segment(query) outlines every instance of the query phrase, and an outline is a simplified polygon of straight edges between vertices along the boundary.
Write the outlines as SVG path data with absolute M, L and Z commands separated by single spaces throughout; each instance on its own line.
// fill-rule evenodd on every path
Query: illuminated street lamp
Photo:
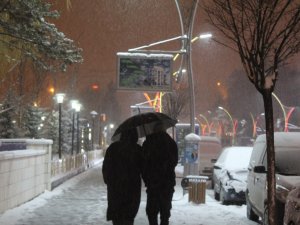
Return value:
M 199 39 L 207 39 L 212 38 L 212 34 L 210 33 L 203 33 L 205 34 L 201 34 L 198 36 L 194 37 L 191 41 L 192 43 Z
M 56 102 L 58 103 L 59 109 L 59 130 L 58 137 L 59 135 L 58 140 L 58 147 L 59 159 L 61 159 L 62 152 L 61 148 L 62 144 L 61 142 L 62 142 L 61 128 L 61 124 L 62 108 L 61 110 L 65 94 L 63 93 L 57 93 L 55 96 Z
M 210 34 L 206 34 L 198 36 L 192 39 L 191 38 L 192 29 L 193 25 L 193 20 L 195 19 L 192 19 L 189 31 L 187 36 L 186 45 L 186 57 L 187 67 L 188 79 L 189 87 L 190 107 L 190 114 L 191 132 L 194 133 L 195 131 L 195 122 L 193 118 L 195 118 L 195 103 L 194 84 L 193 75 L 192 64 L 191 47 L 192 49 L 191 43 L 199 39 L 203 39 L 210 38 L 213 36 Z
M 94 148 L 94 135 L 95 131 L 94 133 L 95 127 L 95 117 L 99 114 L 95 111 L 91 111 L 90 113 L 92 117 L 92 133 L 91 137 L 92 135 L 91 139 L 92 151 Z

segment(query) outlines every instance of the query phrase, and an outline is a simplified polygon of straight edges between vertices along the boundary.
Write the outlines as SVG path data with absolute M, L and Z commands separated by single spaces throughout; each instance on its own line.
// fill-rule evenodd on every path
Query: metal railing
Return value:
M 83 153 L 72 156 L 66 156 L 61 159 L 53 159 L 51 163 L 51 177 L 53 177 L 58 176 L 58 175 L 67 173 L 80 168 L 86 168 L 90 165 L 92 165 L 98 160 L 102 157 L 102 150 L 93 150 L 95 151 L 90 151 L 86 153 Z

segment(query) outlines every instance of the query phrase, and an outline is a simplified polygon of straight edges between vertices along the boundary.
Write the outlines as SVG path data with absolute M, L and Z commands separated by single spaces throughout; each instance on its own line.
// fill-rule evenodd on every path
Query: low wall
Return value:
M 6 141 L 19 143 L 20 142 L 26 142 L 26 149 L 22 150 L 18 150 L 0 151 L 0 213 L 17 206 L 32 199 L 47 190 L 51 190 L 51 156 L 52 140 L 45 140 L 41 139 L 37 140 L 31 139 L 0 139 L 0 143 L 5 143 Z

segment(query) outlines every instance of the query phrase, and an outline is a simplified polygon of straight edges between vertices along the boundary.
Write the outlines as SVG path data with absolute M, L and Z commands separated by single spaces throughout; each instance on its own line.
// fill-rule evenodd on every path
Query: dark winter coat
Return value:
M 178 162 L 178 150 L 176 142 L 165 132 L 159 132 L 147 136 L 143 144 L 143 151 L 145 162 L 143 168 L 143 178 L 146 186 L 148 190 L 151 189 L 173 189 L 176 183 L 176 179 L 175 168 Z
M 141 195 L 141 175 L 142 155 L 141 148 L 138 144 L 125 141 L 119 141 L 111 144 L 107 150 L 104 158 L 102 170 L 104 181 L 107 185 L 107 195 L 108 201 L 107 216 L 107 220 L 134 219 L 138 211 Z

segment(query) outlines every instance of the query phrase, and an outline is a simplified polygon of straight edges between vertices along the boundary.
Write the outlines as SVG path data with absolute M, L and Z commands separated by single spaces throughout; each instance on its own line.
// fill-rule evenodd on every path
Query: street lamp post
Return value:
M 223 110 L 229 117 L 232 124 L 232 144 L 234 144 L 234 138 L 235 132 L 235 128 L 232 116 L 230 114 L 226 109 L 220 106 L 219 105 L 218 109 Z
M 80 144 L 79 140 L 80 142 L 80 138 L 79 134 L 80 136 L 79 123 L 79 113 L 81 108 L 81 104 L 79 103 L 77 103 L 75 109 L 77 116 L 77 149 L 76 153 L 79 154 L 80 152 Z
M 72 133 L 71 148 L 71 155 L 75 154 L 74 153 L 74 145 L 75 129 L 75 115 L 76 105 L 78 104 L 78 100 L 71 100 L 72 116 Z
M 203 34 L 192 39 L 192 35 L 195 15 L 199 0 L 192 0 L 192 3 L 187 7 L 181 10 L 180 7 L 179 0 L 175 0 L 176 5 L 179 15 L 182 37 L 186 38 L 183 38 L 183 42 L 185 53 L 184 58 L 185 56 L 185 61 L 187 66 L 188 80 L 189 87 L 190 109 L 190 116 L 191 132 L 195 134 L 195 102 L 194 85 L 192 65 L 191 44 L 200 38 L 201 39 L 211 38 L 212 34 L 209 33 Z M 187 15 L 186 12 L 190 12 Z
M 202 114 L 199 114 L 200 117 L 203 118 L 207 125 L 208 131 L 209 136 L 211 132 L 210 129 L 210 125 L 207 118 Z
M 59 107 L 59 124 L 58 141 L 58 147 L 59 159 L 61 159 L 62 153 L 62 148 L 61 150 L 62 145 L 61 128 L 62 109 L 62 105 L 64 98 L 65 94 L 61 93 L 57 93 L 55 96 Z
M 199 0 L 183 1 L 183 5 L 179 3 L 179 0 L 175 0 L 176 7 L 179 15 L 181 31 L 181 36 L 165 40 L 150 44 L 151 45 L 147 45 L 127 50 L 130 52 L 138 52 L 147 53 L 155 52 L 177 54 L 173 58 L 174 62 L 180 54 L 182 54 L 181 61 L 181 68 L 184 61 L 185 61 L 187 67 L 188 77 L 189 90 L 190 104 L 190 116 L 191 132 L 195 134 L 195 105 L 194 86 L 192 66 L 191 49 L 191 43 L 198 39 L 192 38 L 192 34 L 194 21 L 197 7 Z M 181 39 L 182 43 L 181 49 L 178 51 L 161 51 L 141 50 L 143 49 L 157 45 L 172 41 L 179 40 L 177 39 Z M 209 34 L 205 34 L 198 37 L 202 39 L 205 38 L 209 38 L 213 35 Z M 183 9 L 180 8 L 183 7 Z
M 92 132 L 91 139 L 92 151 L 94 148 L 94 137 L 95 131 L 94 133 L 95 127 L 95 117 L 99 114 L 95 111 L 91 111 L 90 113 L 92 117 Z

